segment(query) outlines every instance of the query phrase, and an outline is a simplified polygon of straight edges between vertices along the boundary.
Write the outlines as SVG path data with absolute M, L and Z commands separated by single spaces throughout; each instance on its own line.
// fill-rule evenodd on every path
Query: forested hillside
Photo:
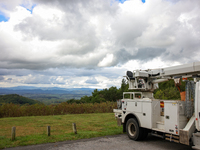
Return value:
M 0 95 L 0 104 L 6 103 L 21 104 L 19 105 L 27 104 L 31 105 L 34 104 L 39 103 L 37 104 L 42 104 L 41 102 L 27 98 L 16 94 L 10 94 L 8 95 Z
M 122 99 L 123 95 L 123 92 L 129 91 L 128 88 L 129 85 L 125 79 L 122 79 L 121 86 L 120 88 L 114 87 L 113 86 L 107 89 L 99 90 L 96 89 L 93 91 L 91 96 L 84 96 L 79 99 L 71 99 L 69 100 L 63 99 L 63 101 L 67 101 L 68 104 L 69 103 L 97 103 L 109 101 L 115 101 L 118 99 Z M 173 80 L 172 80 L 160 83 L 159 84 L 159 89 L 155 90 L 154 93 L 154 97 L 157 99 L 176 100 L 180 99 L 180 93 L 175 85 Z M 42 103 L 36 100 L 32 100 L 32 99 L 17 95 L 18 94 L 12 94 L 8 95 L 0 95 L 0 104 L 5 103 L 10 103 L 23 105 L 24 104 L 30 104 L 30 105 L 38 103 Z M 181 91 L 184 91 L 185 89 L 185 82 L 182 81 L 181 84 Z
M 14 94 L 18 94 L 18 95 L 39 101 L 47 105 L 54 104 L 58 104 L 64 102 L 65 102 L 70 99 L 79 99 L 84 96 L 91 96 L 94 89 L 90 88 L 69 88 L 51 87 L 43 87 L 25 86 L 18 86 L 16 87 L 10 87 L 4 88 L 6 87 L 0 87 L 0 95 Z

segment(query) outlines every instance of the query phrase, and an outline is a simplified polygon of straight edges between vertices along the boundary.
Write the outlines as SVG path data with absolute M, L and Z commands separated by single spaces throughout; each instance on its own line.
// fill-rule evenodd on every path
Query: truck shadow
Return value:
M 141 141 L 137 141 L 141 143 L 141 144 L 145 144 L 146 146 L 146 144 L 154 146 L 152 145 L 154 145 L 159 149 L 160 146 L 160 149 L 164 149 L 162 148 L 173 150 L 193 150 L 191 146 L 184 145 L 179 143 L 171 142 L 161 138 L 153 136 L 150 134 L 149 134 L 146 139 L 145 139 Z

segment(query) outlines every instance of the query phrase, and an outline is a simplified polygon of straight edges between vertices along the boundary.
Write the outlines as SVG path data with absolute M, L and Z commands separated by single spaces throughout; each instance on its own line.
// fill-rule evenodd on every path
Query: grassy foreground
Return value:
M 95 113 L 91 114 L 70 114 L 66 115 L 46 116 L 34 116 L 26 117 L 4 118 L 0 118 L 0 148 L 12 147 L 26 145 L 30 145 L 37 144 L 54 142 L 70 140 L 74 140 L 88 138 L 103 136 L 110 135 L 118 134 L 122 133 L 122 127 L 118 127 L 113 113 Z M 11 141 L 11 129 L 14 125 L 16 128 L 16 139 L 13 141 Z M 72 123 L 76 123 L 77 130 L 78 134 L 74 134 L 72 128 Z M 51 136 L 47 137 L 47 126 L 51 126 Z

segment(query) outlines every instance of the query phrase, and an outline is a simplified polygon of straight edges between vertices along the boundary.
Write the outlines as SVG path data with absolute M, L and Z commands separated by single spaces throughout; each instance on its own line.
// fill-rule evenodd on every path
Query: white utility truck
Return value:
M 123 92 L 123 99 L 117 101 L 117 105 L 118 109 L 114 109 L 115 116 L 119 125 L 123 125 L 123 132 L 127 132 L 128 137 L 133 140 L 142 140 L 147 137 L 148 133 L 150 133 L 153 135 L 161 137 L 167 140 L 183 144 L 190 145 L 192 144 L 192 148 L 200 150 L 200 83 L 198 80 L 200 77 L 200 62 L 195 62 L 193 63 L 165 68 L 158 69 L 138 70 L 132 71 L 127 71 L 126 77 L 128 81 L 129 85 L 129 90 L 136 90 L 140 92 Z M 179 85 L 181 79 L 191 77 L 195 80 L 191 81 L 185 80 L 186 84 L 185 99 L 181 101 L 182 100 L 160 100 L 154 99 L 153 94 L 154 89 L 158 88 L 158 83 L 166 81 L 172 79 L 175 81 L 175 85 Z

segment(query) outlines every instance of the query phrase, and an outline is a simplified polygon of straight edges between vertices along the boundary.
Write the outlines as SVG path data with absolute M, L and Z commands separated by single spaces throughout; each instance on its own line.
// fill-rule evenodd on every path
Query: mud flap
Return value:
M 117 118 L 117 125 L 120 126 L 122 125 L 122 119 L 121 118 Z

